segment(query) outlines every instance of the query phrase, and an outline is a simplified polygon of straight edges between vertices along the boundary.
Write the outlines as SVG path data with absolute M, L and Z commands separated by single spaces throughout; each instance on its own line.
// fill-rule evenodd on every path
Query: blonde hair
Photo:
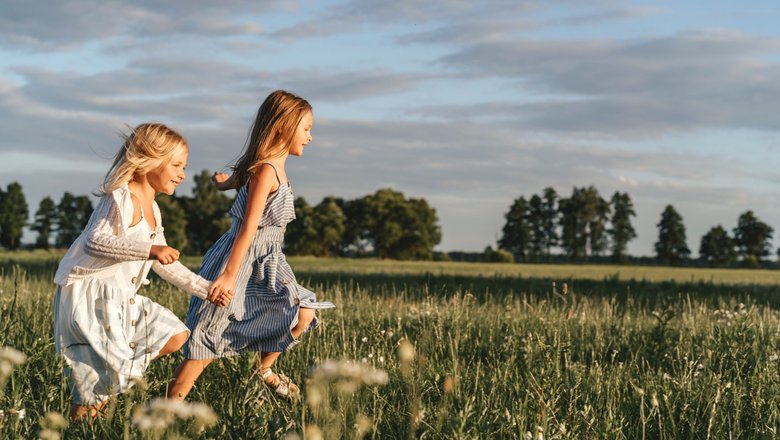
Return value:
M 114 159 L 113 163 L 106 175 L 103 183 L 99 187 L 99 193 L 107 194 L 127 183 L 137 174 L 143 175 L 158 168 L 168 162 L 182 148 L 187 148 L 187 141 L 181 134 L 160 123 L 143 123 L 131 129 L 129 134 L 120 133 L 124 142 Z
M 264 161 L 281 156 L 287 152 L 295 134 L 295 130 L 306 113 L 312 111 L 311 105 L 304 99 L 292 93 L 282 90 L 276 90 L 269 95 L 261 105 L 250 131 L 247 143 L 241 155 L 233 167 L 239 186 L 244 185 Z

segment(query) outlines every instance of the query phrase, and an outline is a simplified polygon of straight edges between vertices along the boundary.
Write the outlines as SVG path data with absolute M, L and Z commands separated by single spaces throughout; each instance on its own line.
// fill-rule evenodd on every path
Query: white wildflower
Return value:
M 2 347 L 0 350 L 0 380 L 3 380 L 6 376 L 10 375 L 14 368 L 25 363 L 27 356 L 23 353 L 11 347 Z
M 315 381 L 333 382 L 341 380 L 353 380 L 366 385 L 383 385 L 387 383 L 389 379 L 387 373 L 383 370 L 374 368 L 370 366 L 348 361 L 342 361 L 326 360 L 311 372 L 311 379 Z
M 158 398 L 144 406 L 137 406 L 133 413 L 132 423 L 141 431 L 155 430 L 163 430 L 169 427 L 178 419 L 183 420 L 192 419 L 192 423 L 196 429 L 200 430 L 207 426 L 213 425 L 217 420 L 217 416 L 208 405 L 201 403 L 196 403 L 190 404 L 186 402 L 170 399 Z
M 406 340 L 402 340 L 399 346 L 398 352 L 399 360 L 403 363 L 409 363 L 414 359 L 415 355 L 415 350 L 412 344 Z

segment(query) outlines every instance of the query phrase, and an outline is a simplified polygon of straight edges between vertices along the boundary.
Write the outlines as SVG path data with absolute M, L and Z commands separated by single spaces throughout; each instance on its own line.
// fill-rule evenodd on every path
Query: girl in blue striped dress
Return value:
M 168 397 L 184 399 L 207 366 L 216 358 L 238 355 L 248 351 L 259 353 L 256 368 L 264 383 L 280 396 L 293 397 L 299 394 L 299 388 L 283 375 L 274 373 L 271 368 L 278 356 L 298 343 L 298 336 L 318 324 L 314 310 L 335 307 L 331 302 L 318 302 L 313 292 L 299 285 L 281 249 L 286 225 L 295 218 L 293 195 L 285 170 L 287 156 L 300 156 L 311 139 L 312 109 L 307 101 L 291 93 L 279 90 L 270 94 L 259 108 L 246 148 L 234 166 L 232 175 L 214 174 L 219 189 L 237 188 L 239 192 L 229 213 L 233 219 L 231 228 L 205 253 L 200 275 L 212 281 L 208 299 L 235 296 L 227 307 L 216 307 L 208 301 L 197 298 L 191 300 L 186 323 L 192 331 L 184 352 L 187 359 L 177 368 L 176 376 L 169 389 Z

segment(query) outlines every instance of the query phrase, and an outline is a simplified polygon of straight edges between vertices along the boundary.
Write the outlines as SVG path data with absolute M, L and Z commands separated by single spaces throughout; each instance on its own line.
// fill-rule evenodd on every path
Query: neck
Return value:
M 128 183 L 128 187 L 131 192 L 141 199 L 146 201 L 150 201 L 154 199 L 156 194 L 155 190 L 149 183 L 146 175 L 134 175 L 132 180 Z

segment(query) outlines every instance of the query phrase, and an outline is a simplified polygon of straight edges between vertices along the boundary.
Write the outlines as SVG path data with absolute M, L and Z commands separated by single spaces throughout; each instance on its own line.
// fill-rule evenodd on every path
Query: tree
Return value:
M 20 240 L 23 233 L 23 229 L 29 217 L 29 213 L 28 206 L 21 186 L 18 182 L 13 182 L 8 185 L 5 192 L 0 193 L 0 244 L 9 249 L 17 249 L 20 245 Z
M 369 196 L 365 196 L 358 199 L 349 200 L 345 200 L 337 198 L 333 200 L 340 206 L 345 216 L 345 227 L 340 246 L 340 254 L 344 256 L 353 256 L 366 254 L 370 245 L 368 238 L 369 234 L 369 219 L 368 206 Z
M 50 237 L 54 230 L 57 220 L 57 208 L 53 200 L 49 197 L 45 197 L 40 201 L 38 210 L 36 211 L 34 223 L 31 226 L 31 230 L 36 231 L 38 234 L 35 244 L 35 248 L 49 249 L 50 245 Z
M 528 221 L 528 203 L 522 196 L 514 200 L 509 210 L 505 215 L 506 222 L 502 230 L 502 237 L 498 242 L 498 248 L 511 252 L 517 261 L 525 261 L 527 252 L 529 250 L 531 239 L 531 228 Z
M 627 193 L 615 192 L 611 200 L 612 209 L 613 213 L 611 219 L 611 228 L 608 232 L 611 238 L 613 260 L 617 262 L 626 262 L 626 255 L 627 243 L 637 236 L 636 232 L 631 223 L 631 217 L 636 216 L 631 199 Z
M 583 200 L 580 189 L 575 187 L 572 191 L 572 195 L 568 198 L 560 199 L 558 204 L 560 213 L 559 221 L 561 228 L 560 244 L 567 256 L 573 260 L 577 260 L 585 258 L 587 250 L 587 222 L 584 218 L 583 209 Z
M 57 247 L 68 247 L 75 241 L 85 228 L 93 211 L 93 206 L 91 200 L 86 196 L 75 196 L 69 192 L 65 192 L 62 197 L 57 207 L 57 236 L 55 241 Z
M 657 225 L 659 232 L 658 240 L 655 244 L 655 249 L 658 259 L 665 264 L 669 264 L 674 265 L 686 259 L 691 254 L 686 242 L 686 234 L 681 215 L 676 211 L 672 205 L 667 205 L 661 216 L 661 219 Z
M 542 207 L 544 222 L 544 230 L 546 254 L 549 260 L 551 248 L 558 245 L 559 236 L 557 231 L 559 220 L 558 196 L 555 190 L 550 187 L 546 187 L 543 192 L 543 203 Z
M 585 209 L 584 213 L 587 220 L 588 234 L 588 242 L 591 255 L 600 255 L 608 247 L 607 223 L 611 209 L 610 204 L 604 199 L 599 194 L 594 186 L 590 186 L 583 192 Z
M 317 255 L 326 257 L 333 253 L 338 253 L 340 245 L 345 229 L 346 218 L 341 208 L 334 197 L 325 197 L 313 210 L 314 224 L 319 248 Z
M 377 256 L 384 258 L 407 259 L 430 259 L 433 254 L 433 247 L 441 241 L 441 233 L 435 209 L 431 208 L 424 199 L 406 199 L 402 193 L 389 189 L 382 189 L 367 197 L 364 208 L 366 213 L 364 236 L 371 244 Z
M 568 256 L 574 260 L 586 260 L 589 254 L 598 255 L 605 250 L 607 246 L 606 223 L 609 217 L 610 209 L 609 203 L 601 197 L 595 187 L 591 186 L 587 188 L 573 188 L 571 197 L 559 200 L 559 204 L 561 232 L 560 244 Z
M 186 249 L 188 244 L 187 233 L 187 214 L 179 201 L 174 197 L 162 194 L 155 198 L 160 210 L 161 216 L 163 221 L 165 237 L 168 245 L 182 251 Z
M 208 171 L 204 170 L 194 176 L 195 185 L 191 197 L 177 197 L 187 214 L 187 233 L 188 251 L 193 253 L 202 254 L 230 227 L 231 220 L 228 216 L 228 212 L 232 204 L 233 200 L 218 190 L 212 182 Z
M 546 223 L 544 201 L 540 196 L 534 194 L 529 200 L 525 219 L 528 227 L 529 234 L 528 249 L 529 257 L 531 261 L 538 261 L 539 257 L 547 252 L 547 242 Z
M 749 210 L 739 216 L 737 227 L 733 229 L 735 243 L 739 254 L 746 263 L 755 265 L 759 263 L 763 257 L 768 256 L 771 251 L 770 241 L 773 234 L 773 228 L 758 219 L 752 211 Z
M 735 243 L 726 230 L 720 225 L 710 229 L 701 239 L 699 251 L 699 258 L 703 261 L 717 265 L 723 265 L 733 263 L 736 259 L 736 254 Z
M 299 196 L 295 198 L 294 202 L 296 219 L 289 223 L 286 230 L 284 244 L 285 252 L 294 255 L 315 255 L 319 249 L 317 233 L 314 222 L 315 218 L 313 208 L 308 204 L 304 198 Z

